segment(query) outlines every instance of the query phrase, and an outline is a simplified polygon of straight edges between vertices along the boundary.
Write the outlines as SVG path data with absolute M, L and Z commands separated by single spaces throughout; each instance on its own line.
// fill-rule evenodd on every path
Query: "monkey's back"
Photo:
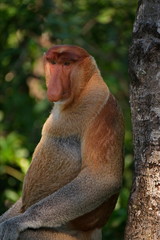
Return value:
M 97 149 L 101 148 L 106 145 L 104 155 L 109 157 L 103 157 L 105 158 L 100 160 L 102 160 L 104 165 L 109 165 L 113 164 L 111 169 L 112 173 L 116 175 L 118 171 L 120 175 L 122 175 L 124 162 L 123 164 L 124 157 L 123 154 L 124 126 L 124 121 L 122 113 L 114 97 L 110 94 L 107 102 L 97 117 L 93 121 L 92 126 L 88 132 L 88 136 L 92 139 L 92 143 L 87 144 L 87 149 L 90 153 L 90 144 L 92 149 Z M 71 222 L 74 227 L 79 230 L 86 231 L 91 230 L 97 228 L 101 228 L 104 226 L 114 209 L 118 198 L 119 193 L 117 193 L 112 195 L 102 204 L 92 211 L 76 219 Z M 91 159 L 93 167 L 95 171 L 99 164 L 98 159 L 96 159 L 96 162 Z M 104 135 L 102 138 L 102 132 Z

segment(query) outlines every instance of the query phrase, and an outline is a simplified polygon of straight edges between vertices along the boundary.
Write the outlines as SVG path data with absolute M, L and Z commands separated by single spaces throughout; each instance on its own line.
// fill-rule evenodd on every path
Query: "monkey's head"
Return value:
M 94 73 L 96 72 L 97 68 L 94 59 L 89 55 L 87 51 L 77 46 L 63 45 L 58 45 L 49 49 L 44 55 L 44 65 L 46 80 L 47 89 L 47 93 L 48 99 L 52 102 L 65 101 L 76 96 L 80 94 L 86 84 Z

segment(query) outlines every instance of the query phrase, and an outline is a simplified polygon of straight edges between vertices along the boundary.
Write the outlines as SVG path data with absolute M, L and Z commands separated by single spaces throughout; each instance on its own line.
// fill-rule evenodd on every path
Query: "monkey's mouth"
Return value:
M 60 97 L 62 98 L 56 101 L 53 102 L 55 103 L 62 103 L 66 102 L 69 98 L 70 97 L 70 93 L 67 92 L 63 93 L 64 94 Z
M 67 100 L 70 96 L 70 91 L 66 91 L 68 92 L 63 92 L 62 96 L 62 100 Z

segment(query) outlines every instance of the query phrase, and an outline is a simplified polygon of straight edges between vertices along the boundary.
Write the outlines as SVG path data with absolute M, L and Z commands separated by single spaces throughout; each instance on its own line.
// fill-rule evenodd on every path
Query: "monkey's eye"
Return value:
M 51 64 L 55 65 L 56 63 L 56 61 L 52 60 L 50 60 Z
M 68 61 L 64 62 L 65 67 L 66 66 L 68 66 L 72 63 Z

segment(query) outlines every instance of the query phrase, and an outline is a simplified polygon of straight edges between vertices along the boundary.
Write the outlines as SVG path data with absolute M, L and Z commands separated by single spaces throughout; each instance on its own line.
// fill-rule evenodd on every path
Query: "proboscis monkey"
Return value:
M 23 191 L 22 198 L 10 209 L 1 217 L 0 234 L 0 240 L 52 240 L 101 240 L 101 229 L 107 220 L 114 208 L 121 185 L 123 166 L 123 140 L 124 134 L 123 117 L 118 105 L 101 76 L 94 59 L 88 52 L 81 48 L 76 46 L 61 45 L 52 47 L 44 56 L 44 66 L 46 78 L 47 92 L 48 99 L 55 104 L 49 117 L 43 127 L 41 139 L 35 150 L 31 164 L 24 180 Z

